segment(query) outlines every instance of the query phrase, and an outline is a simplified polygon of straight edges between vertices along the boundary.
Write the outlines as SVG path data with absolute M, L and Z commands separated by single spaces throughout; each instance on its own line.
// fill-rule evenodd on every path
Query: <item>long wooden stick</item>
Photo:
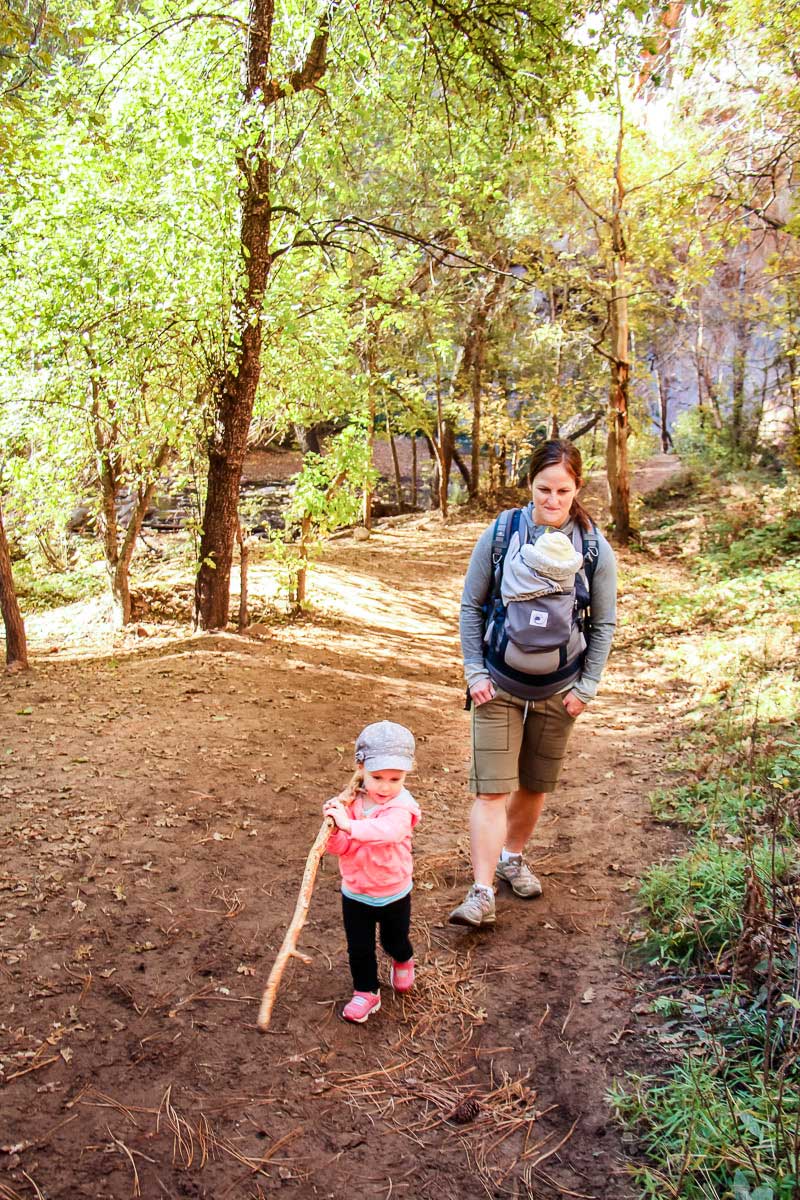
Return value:
M 331 817 L 325 817 L 307 858 L 295 910 L 263 992 L 257 1022 L 258 1031 L 265 1032 L 269 1024 L 278 988 L 287 964 L 292 957 L 299 958 L 308 965 L 311 961 L 310 957 L 299 952 L 296 946 L 307 917 L 318 867 L 335 824 Z M 357 770 L 349 784 L 342 794 L 342 802 L 348 804 L 352 802 L 364 776 Z

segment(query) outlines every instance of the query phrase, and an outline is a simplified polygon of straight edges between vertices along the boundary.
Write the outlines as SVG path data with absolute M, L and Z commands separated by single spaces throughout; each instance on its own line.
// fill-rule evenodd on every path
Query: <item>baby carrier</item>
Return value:
M 492 545 L 492 589 L 484 607 L 486 622 L 484 638 L 486 666 L 495 685 L 522 699 L 541 699 L 568 688 L 580 675 L 587 642 L 591 582 L 600 552 L 596 527 L 584 533 L 576 523 L 570 537 L 533 524 L 528 510 L 514 509 L 502 512 L 495 522 Z

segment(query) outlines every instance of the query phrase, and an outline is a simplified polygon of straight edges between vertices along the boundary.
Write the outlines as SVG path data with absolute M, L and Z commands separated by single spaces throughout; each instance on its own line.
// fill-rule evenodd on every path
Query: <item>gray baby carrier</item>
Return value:
M 493 586 L 486 603 L 485 660 L 488 672 L 497 686 L 523 699 L 540 699 L 567 689 L 580 675 L 587 642 L 590 589 L 599 549 L 596 527 L 585 534 L 576 523 L 571 538 L 574 554 L 571 567 L 555 570 L 537 562 L 536 543 L 547 530 L 533 524 L 528 510 L 513 509 L 502 512 L 495 522 L 492 546 Z

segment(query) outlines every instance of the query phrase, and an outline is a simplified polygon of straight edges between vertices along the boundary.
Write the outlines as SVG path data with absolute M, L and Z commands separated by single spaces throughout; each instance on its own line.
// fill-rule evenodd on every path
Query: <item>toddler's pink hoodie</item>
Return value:
M 421 819 L 419 806 L 405 787 L 397 796 L 365 813 L 364 808 L 366 793 L 360 790 L 349 810 L 352 820 L 351 832 L 335 829 L 327 844 L 327 852 L 339 856 L 343 886 L 351 893 L 379 897 L 397 895 L 411 884 L 413 869 L 411 847 L 412 831 Z

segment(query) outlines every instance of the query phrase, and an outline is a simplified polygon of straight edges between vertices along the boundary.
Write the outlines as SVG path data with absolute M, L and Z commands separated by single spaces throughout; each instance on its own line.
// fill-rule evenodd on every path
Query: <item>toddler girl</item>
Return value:
M 420 808 L 404 786 L 406 773 L 414 768 L 415 740 L 410 730 L 396 723 L 383 721 L 367 726 L 358 737 L 355 748 L 357 792 L 351 804 L 345 804 L 347 792 L 326 802 L 322 810 L 337 826 L 329 840 L 326 851 L 339 856 L 342 879 L 342 908 L 354 994 L 341 1013 L 347 1021 L 362 1023 L 381 1006 L 376 959 L 376 927 L 379 931 L 381 946 L 393 960 L 389 979 L 395 992 L 408 992 L 414 984 L 413 950 L 409 938 L 412 873 L 411 834 L 420 819 Z

